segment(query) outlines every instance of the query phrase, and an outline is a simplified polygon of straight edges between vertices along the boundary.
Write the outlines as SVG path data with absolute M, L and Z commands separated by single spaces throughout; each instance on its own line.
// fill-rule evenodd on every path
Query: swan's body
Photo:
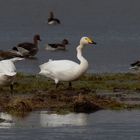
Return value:
M 62 43 L 48 44 L 47 44 L 45 49 L 51 51 L 62 50 L 66 50 L 66 45 L 70 44 L 69 43 L 67 39 L 64 39 L 62 42 Z
M 38 48 L 38 42 L 41 41 L 40 36 L 37 34 L 38 35 L 34 35 L 33 39 L 33 43 L 28 42 L 20 43 L 15 47 L 14 46 L 13 50 L 17 49 L 24 57 L 30 57 L 36 55 L 39 49 Z
M 96 43 L 92 41 L 92 40 L 87 37 L 83 37 L 80 41 L 80 45 L 77 48 L 77 57 L 80 62 L 80 64 L 77 63 L 69 60 L 51 60 L 48 62 L 41 65 L 40 66 L 40 70 L 41 68 L 40 74 L 50 78 L 54 80 L 57 85 L 59 81 L 68 81 L 70 82 L 77 79 L 82 75 L 85 73 L 88 68 L 88 62 L 82 55 L 82 48 L 87 44 L 96 44 Z
M 9 59 L 0 61 L 0 86 L 9 85 L 10 85 L 12 91 L 13 87 L 13 83 L 16 75 L 16 69 L 14 63 L 15 62 L 19 60 L 23 60 L 23 58 L 11 58 L 13 59 Z
M 56 18 L 54 18 L 54 16 L 53 12 L 50 12 L 50 15 L 48 19 L 48 23 L 49 25 L 53 25 L 60 24 L 60 20 Z

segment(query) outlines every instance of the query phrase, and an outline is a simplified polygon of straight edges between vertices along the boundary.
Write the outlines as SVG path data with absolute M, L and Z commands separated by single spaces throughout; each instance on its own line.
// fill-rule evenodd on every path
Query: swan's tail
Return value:
M 11 77 L 11 76 L 15 76 L 16 74 L 16 72 L 6 72 L 5 75 Z
M 44 72 L 43 68 L 44 69 L 43 63 L 42 65 L 39 65 L 40 70 L 39 74 L 42 75 Z
M 43 64 L 39 66 L 40 70 L 39 74 L 42 75 L 46 75 L 47 73 L 46 69 L 46 65 L 44 64 Z

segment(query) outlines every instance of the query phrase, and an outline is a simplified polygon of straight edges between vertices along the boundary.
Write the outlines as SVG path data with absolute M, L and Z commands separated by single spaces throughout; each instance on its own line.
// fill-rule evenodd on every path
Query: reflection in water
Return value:
M 19 127 L 53 127 L 70 126 L 83 126 L 87 125 L 87 116 L 89 115 L 82 113 L 77 113 L 79 114 L 72 113 L 64 115 L 53 114 L 49 114 L 48 111 L 36 111 L 29 114 L 29 115 L 23 118 L 17 118 L 9 114 L 1 112 L 0 115 L 0 128 L 4 128 Z
M 47 126 L 52 127 L 64 126 L 68 125 L 71 126 L 69 125 L 74 126 L 82 126 L 87 124 L 87 115 L 83 113 L 76 114 L 72 113 L 64 115 L 52 114 L 48 114 L 47 111 L 41 111 L 40 116 L 40 123 L 42 127 L 49 127 Z
M 13 120 L 12 116 L 6 113 L 1 112 L 0 115 L 0 128 L 12 128 L 10 127 L 14 126 Z
M 122 127 L 122 125 L 130 125 L 130 129 L 131 129 L 131 125 L 135 125 L 139 128 L 140 128 L 139 124 L 140 120 L 140 112 L 139 110 L 129 111 L 119 111 L 101 110 L 103 111 L 98 111 L 94 113 L 88 114 L 81 113 L 75 114 L 77 113 L 71 113 L 63 115 L 55 114 L 49 114 L 48 111 L 36 111 L 32 112 L 27 116 L 23 118 L 18 118 L 10 115 L 6 113 L 1 112 L 0 115 L 0 128 L 12 128 L 10 129 L 17 128 L 36 128 L 41 129 L 41 127 L 42 127 L 46 129 L 51 129 L 48 127 L 67 127 L 82 126 L 81 128 L 86 127 L 84 128 L 90 127 L 88 126 L 95 128 L 93 129 L 97 129 L 97 127 L 112 129 L 114 126 L 114 129 L 119 129 L 119 127 L 115 127 L 118 125 L 121 129 Z M 110 127 L 112 127 L 111 128 L 107 128 Z
M 127 111 L 128 110 L 118 111 L 102 110 L 94 113 L 88 114 L 75 114 L 73 113 L 65 115 L 50 114 L 49 115 L 47 111 L 36 111 L 31 113 L 26 117 L 22 119 L 12 117 L 6 113 L 0 113 L 0 125 L 0 140 L 9 140 L 7 139 L 14 140 L 18 139 L 23 140 L 56 140 L 54 139 L 60 140 L 64 139 L 69 140 L 73 139 L 80 140 L 88 140 L 86 139 L 93 140 L 133 140 L 139 140 L 140 138 L 140 112 L 139 110 Z M 4 124 L 2 121 L 3 119 L 5 122 Z

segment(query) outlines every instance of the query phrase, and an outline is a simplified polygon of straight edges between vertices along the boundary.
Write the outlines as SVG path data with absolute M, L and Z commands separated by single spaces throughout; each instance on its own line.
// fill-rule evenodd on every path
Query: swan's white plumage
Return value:
M 48 75 L 46 76 L 53 79 L 53 80 L 57 80 L 58 79 L 60 81 L 69 81 L 74 80 L 76 75 L 74 74 L 79 65 L 79 64 L 76 63 L 72 61 L 68 60 L 55 60 L 53 61 L 54 60 L 50 61 L 40 66 L 41 72 L 40 70 L 40 74 L 44 75 Z
M 69 60 L 56 60 L 48 61 L 48 62 L 41 65 L 40 66 L 40 70 L 41 68 L 40 74 L 50 78 L 54 80 L 56 84 L 60 81 L 71 81 L 75 80 L 85 73 L 88 68 L 88 62 L 82 55 L 82 49 L 85 45 L 90 44 L 94 44 L 94 42 L 90 39 L 87 37 L 83 37 L 82 39 L 81 37 L 80 44 L 77 48 L 77 57 L 80 62 L 79 64 L 73 61 Z
M 0 74 L 3 74 L 11 76 L 15 75 L 16 74 L 15 70 L 16 72 L 16 69 L 12 61 L 10 60 L 4 60 L 0 61 Z
M 14 63 L 16 61 L 24 59 L 22 58 L 11 58 L 13 59 L 4 60 L 0 61 L 0 85 L 4 85 L 9 84 L 13 81 L 15 76 L 16 76 L 16 69 Z

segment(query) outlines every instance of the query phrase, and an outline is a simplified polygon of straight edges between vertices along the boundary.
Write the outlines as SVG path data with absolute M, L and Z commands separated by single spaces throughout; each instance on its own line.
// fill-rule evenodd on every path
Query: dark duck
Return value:
M 19 52 L 18 51 L 15 47 L 13 50 L 10 50 L 6 51 L 0 50 L 0 60 L 10 59 L 16 57 L 23 57 L 23 55 Z
M 70 42 L 66 39 L 64 39 L 63 38 L 62 43 L 61 43 L 47 44 L 46 46 L 46 50 L 54 51 L 57 50 L 66 50 L 66 45 L 70 44 L 68 43 Z
M 134 63 L 130 64 L 132 66 L 129 68 L 140 72 L 140 61 L 136 61 Z
M 56 18 L 54 18 L 54 13 L 52 12 L 51 11 L 48 19 L 48 23 L 49 25 L 53 25 L 60 24 L 60 20 Z
M 40 36 L 41 35 L 37 34 L 35 35 L 34 35 L 33 39 L 33 43 L 27 42 L 17 44 L 17 46 L 12 48 L 14 49 L 12 50 L 18 50 L 18 52 L 19 52 L 25 57 L 31 57 L 36 55 L 39 49 L 38 47 L 39 43 L 40 40 L 41 42 Z

